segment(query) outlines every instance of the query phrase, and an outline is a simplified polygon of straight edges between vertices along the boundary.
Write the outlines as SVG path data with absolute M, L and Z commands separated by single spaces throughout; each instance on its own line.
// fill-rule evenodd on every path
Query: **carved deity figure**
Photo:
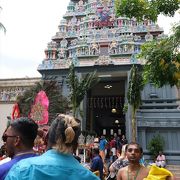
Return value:
M 59 48 L 58 56 L 60 60 L 61 59 L 65 57 L 65 52 L 64 48 Z
M 128 45 L 125 44 L 123 47 L 124 52 L 127 52 L 128 50 Z
M 84 9 L 83 3 L 84 4 L 83 0 L 80 0 L 78 3 L 78 9 L 81 13 Z
M 91 46 L 91 50 L 93 55 L 97 54 L 99 52 L 99 48 L 98 44 L 94 41 Z
M 110 45 L 109 49 L 110 53 L 114 53 L 113 54 L 117 53 L 117 42 L 114 40 L 113 40 Z

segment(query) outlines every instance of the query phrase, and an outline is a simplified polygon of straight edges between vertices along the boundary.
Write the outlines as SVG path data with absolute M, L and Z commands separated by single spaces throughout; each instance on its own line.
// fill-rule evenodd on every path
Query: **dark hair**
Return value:
M 99 148 L 94 148 L 93 150 L 93 154 L 99 155 Z
M 129 146 L 130 145 L 136 145 L 140 151 L 142 155 L 143 151 L 143 149 L 140 144 L 133 142 L 129 143 L 126 147 L 125 152 L 126 150 L 126 153 Z
M 26 117 L 22 117 L 15 120 L 16 121 L 11 122 L 10 127 L 11 125 L 12 129 L 18 133 L 22 142 L 26 147 L 31 147 L 29 148 L 33 147 L 35 138 L 36 138 L 37 134 L 38 126 L 33 120 Z
M 76 120 L 75 118 L 68 115 L 64 115 L 62 114 L 58 116 L 52 123 L 48 133 L 48 149 L 52 148 L 52 146 L 55 146 L 58 151 L 67 153 L 70 149 L 74 152 L 77 148 L 78 144 L 78 140 L 80 133 L 80 125 Z

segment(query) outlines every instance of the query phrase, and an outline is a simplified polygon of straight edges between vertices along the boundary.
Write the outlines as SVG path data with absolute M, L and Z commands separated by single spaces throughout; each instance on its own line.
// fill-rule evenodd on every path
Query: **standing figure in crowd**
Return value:
M 12 160 L 8 162 L 1 165 L 0 166 L 0 180 L 6 179 L 5 178 L 11 167 L 19 161 L 23 159 L 36 156 L 35 152 L 34 154 L 32 147 L 33 148 L 35 137 L 36 139 L 38 126 L 33 120 L 23 117 L 18 119 L 17 119 L 10 124 L 10 125 L 4 133 L 2 137 L 2 141 L 3 140 L 5 144 L 5 148 L 7 152 L 8 157 L 12 158 Z
M 46 147 L 43 137 L 44 139 L 44 131 L 40 129 L 38 129 L 37 137 L 36 138 L 34 142 L 34 146 L 33 149 L 35 153 L 39 155 L 45 152 Z
M 156 159 L 156 165 L 159 167 L 165 167 L 166 165 L 166 159 L 165 154 L 164 156 L 161 150 L 159 153 L 159 154 Z
M 98 180 L 98 177 L 93 174 L 92 172 L 85 168 L 73 157 L 73 153 L 77 149 L 78 143 L 78 138 L 80 134 L 80 125 L 75 119 L 75 118 L 68 115 L 60 114 L 52 123 L 48 135 L 48 149 L 50 149 L 40 156 L 32 158 L 27 159 L 20 162 L 13 166 L 13 167 L 6 177 L 6 180 L 44 180 L 48 179 L 53 180 L 87 180 L 85 179 L 92 180 Z
M 11 158 L 6 155 L 5 144 L 3 144 L 0 149 L 0 165 L 1 165 L 11 160 Z
M 113 162 L 109 168 L 110 174 L 110 178 L 113 179 L 115 178 L 118 171 L 120 169 L 127 166 L 129 163 L 129 162 L 126 155 L 126 148 L 127 144 L 125 145 L 123 145 L 121 152 L 120 158 L 119 156 L 118 159 L 114 162 Z
M 102 135 L 100 139 L 99 145 L 100 155 L 104 163 L 105 157 L 105 151 L 107 143 L 107 141 L 103 135 Z
M 127 139 L 126 139 L 125 135 L 122 135 L 121 142 L 122 145 L 124 145 L 128 143 Z
M 91 171 L 96 172 L 94 171 L 98 171 L 98 173 L 100 177 L 101 180 L 103 180 L 103 169 L 104 167 L 102 159 L 100 155 L 99 154 L 99 149 L 98 148 L 94 148 L 92 151 L 93 158 L 92 161 L 91 167 Z
M 110 143 L 110 148 L 112 153 L 113 161 L 113 162 L 117 159 L 117 155 L 116 152 L 117 154 L 116 150 L 118 150 L 116 148 L 117 146 L 115 137 L 112 136 Z

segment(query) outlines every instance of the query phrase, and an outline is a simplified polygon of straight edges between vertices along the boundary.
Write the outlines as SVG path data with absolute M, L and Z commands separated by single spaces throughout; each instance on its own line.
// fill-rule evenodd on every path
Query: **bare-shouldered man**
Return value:
M 127 145 L 126 150 L 127 159 L 129 160 L 129 165 L 123 168 L 118 171 L 117 180 L 142 180 L 148 176 L 149 170 L 149 169 L 141 165 L 140 165 L 139 161 L 142 157 L 143 153 L 142 147 L 139 144 L 135 143 L 131 143 Z
M 139 161 L 142 157 L 143 153 L 142 147 L 139 144 L 135 143 L 131 143 L 126 146 L 126 154 L 127 158 L 129 161 L 129 165 L 123 168 L 118 171 L 117 180 L 142 180 L 148 176 L 150 169 L 141 165 L 140 165 Z M 174 177 L 167 176 L 166 180 L 174 180 Z

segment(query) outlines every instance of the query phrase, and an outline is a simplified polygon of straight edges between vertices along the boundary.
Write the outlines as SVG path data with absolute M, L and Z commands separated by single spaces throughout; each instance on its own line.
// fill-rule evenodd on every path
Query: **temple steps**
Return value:
M 180 180 L 180 165 L 167 165 L 166 168 L 171 171 L 174 175 L 176 179 L 176 180 Z

